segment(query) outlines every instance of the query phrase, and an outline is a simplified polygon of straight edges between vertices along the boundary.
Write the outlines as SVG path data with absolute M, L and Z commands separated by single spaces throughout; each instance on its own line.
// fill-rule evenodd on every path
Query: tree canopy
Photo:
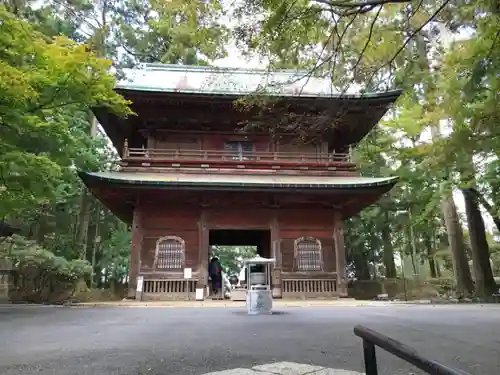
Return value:
M 19 210 L 47 203 L 61 187 L 60 180 L 69 168 L 84 166 L 85 162 L 80 156 L 82 140 L 78 131 L 78 121 L 86 121 L 82 111 L 94 106 L 107 106 L 112 112 L 122 115 L 131 114 L 128 104 L 122 97 L 114 92 L 115 78 L 109 73 L 110 61 L 99 59 L 84 46 L 63 36 L 49 37 L 35 30 L 31 25 L 8 12 L 4 6 L 0 6 L 0 188 L 0 217 L 18 214 Z

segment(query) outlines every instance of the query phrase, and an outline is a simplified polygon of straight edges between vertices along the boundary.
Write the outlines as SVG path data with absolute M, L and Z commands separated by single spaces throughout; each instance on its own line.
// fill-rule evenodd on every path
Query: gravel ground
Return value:
M 280 362 L 292 362 L 352 371 L 363 371 L 361 340 L 352 334 L 353 326 L 357 324 L 365 325 L 415 348 L 423 355 L 473 374 L 500 374 L 500 310 L 497 306 L 395 305 L 382 306 L 281 308 L 276 315 L 268 316 L 248 316 L 242 308 L 70 308 L 19 306 L 0 308 L 0 375 L 13 375 L 134 374 L 203 374 L 237 368 L 248 368 Z M 389 354 L 378 351 L 379 374 L 420 374 L 418 370 Z M 289 369 L 281 373 L 296 374 L 301 372 Z M 232 374 L 245 373 L 240 369 Z

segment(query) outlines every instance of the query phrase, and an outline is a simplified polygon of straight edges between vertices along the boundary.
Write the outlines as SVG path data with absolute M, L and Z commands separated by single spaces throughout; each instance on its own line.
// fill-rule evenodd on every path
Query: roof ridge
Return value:
M 224 67 L 209 65 L 189 65 L 173 64 L 151 63 L 143 63 L 138 65 L 142 69 L 146 70 L 175 71 L 187 72 L 192 71 L 196 72 L 200 71 L 204 72 L 225 73 L 248 73 L 246 74 L 268 73 L 272 74 L 279 73 L 297 73 L 308 74 L 309 72 L 304 69 L 272 69 L 258 68 L 236 67 Z M 330 74 L 326 74 L 328 77 Z

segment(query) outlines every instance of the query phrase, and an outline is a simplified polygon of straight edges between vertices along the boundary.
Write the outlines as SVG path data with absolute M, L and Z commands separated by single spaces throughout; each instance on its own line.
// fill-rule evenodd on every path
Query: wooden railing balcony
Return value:
M 355 167 L 352 161 L 350 153 L 323 153 L 277 152 L 264 152 L 258 151 L 237 153 L 224 150 L 198 150 L 164 149 L 124 148 L 122 159 L 122 166 L 146 166 L 150 167 L 176 164 L 195 164 L 208 165 L 222 167 L 236 167 L 241 168 L 244 164 L 250 168 L 257 167 L 307 168 L 307 167 L 324 169 L 329 167 L 349 170 Z
M 168 149 L 152 149 L 130 148 L 124 158 L 129 160 L 134 159 L 159 159 L 182 160 L 218 161 L 222 160 L 229 161 L 271 161 L 290 162 L 294 163 L 299 162 L 328 163 L 336 162 L 345 163 L 349 163 L 351 159 L 349 153 L 331 153 L 327 154 L 290 152 L 260 152 L 258 151 L 252 152 L 232 153 L 227 151 L 213 150 L 190 150 Z

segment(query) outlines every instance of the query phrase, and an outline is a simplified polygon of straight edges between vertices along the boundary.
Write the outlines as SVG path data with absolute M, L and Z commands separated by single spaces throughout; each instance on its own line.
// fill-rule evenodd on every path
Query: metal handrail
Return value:
M 366 375 L 378 375 L 375 347 L 377 346 L 431 375 L 470 375 L 460 370 L 448 367 L 436 361 L 424 358 L 414 349 L 400 342 L 361 325 L 354 326 L 354 334 L 363 339 L 363 346 L 365 369 Z

